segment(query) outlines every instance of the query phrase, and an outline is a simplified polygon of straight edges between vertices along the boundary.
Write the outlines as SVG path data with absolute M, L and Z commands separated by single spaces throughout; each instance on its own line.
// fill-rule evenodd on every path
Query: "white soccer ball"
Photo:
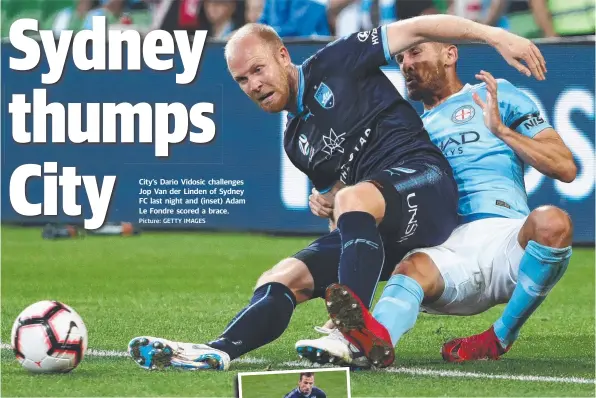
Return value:
M 29 306 L 19 314 L 13 325 L 11 336 L 12 347 L 17 359 L 24 368 L 32 372 L 41 373 L 64 373 L 72 371 L 82 360 L 86 352 L 88 339 L 87 330 L 82 319 L 72 308 L 65 304 L 57 301 L 40 301 Z

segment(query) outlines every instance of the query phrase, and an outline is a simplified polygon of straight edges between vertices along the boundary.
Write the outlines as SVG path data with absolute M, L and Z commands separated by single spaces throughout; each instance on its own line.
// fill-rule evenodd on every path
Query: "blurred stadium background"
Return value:
M 33 89 L 46 88 L 48 102 L 66 103 L 183 103 L 188 110 L 199 101 L 212 102 L 215 106 L 216 138 L 207 145 L 193 145 L 187 142 L 173 146 L 169 158 L 156 158 L 150 144 L 130 146 L 106 144 L 20 145 L 11 140 L 4 140 L 5 155 L 2 176 L 8 182 L 14 169 L 25 162 L 40 163 L 54 158 L 60 165 L 76 166 L 80 173 L 103 176 L 116 175 L 118 179 L 108 217 L 108 221 L 137 223 L 139 219 L 141 178 L 193 178 L 242 180 L 245 204 L 229 207 L 229 215 L 210 216 L 203 225 L 192 222 L 170 223 L 162 218 L 159 224 L 141 225 L 144 229 L 187 229 L 316 234 L 326 231 L 326 223 L 310 214 L 308 207 L 309 182 L 288 160 L 282 150 L 281 137 L 285 116 L 261 113 L 229 77 L 222 53 L 225 37 L 247 21 L 263 21 L 275 27 L 288 45 L 294 62 L 301 62 L 335 37 L 384 23 L 423 14 L 452 13 L 514 31 L 536 41 L 547 59 L 549 72 L 546 83 L 525 78 L 504 63 L 495 51 L 485 45 L 460 45 L 460 76 L 465 83 L 475 84 L 474 74 L 481 69 L 490 70 L 496 77 L 508 79 L 530 96 L 572 149 L 579 168 L 578 178 L 571 184 L 553 182 L 531 169 L 527 169 L 526 182 L 531 208 L 551 202 L 569 211 L 575 224 L 575 243 L 593 245 L 594 239 L 594 0 L 245 0 L 2 0 L 2 33 L 8 35 L 11 21 L 25 17 L 39 19 L 41 29 L 52 29 L 57 36 L 62 29 L 90 29 L 90 17 L 105 14 L 111 29 L 135 29 L 143 33 L 156 29 L 208 30 L 209 34 L 197 79 L 190 85 L 175 85 L 172 74 L 149 70 L 112 72 L 108 71 L 80 72 L 69 57 L 61 82 L 43 87 L 39 76 L 49 68 L 44 53 L 38 68 L 26 73 L 3 69 L 4 100 L 23 93 L 30 102 Z M 60 222 L 81 223 L 81 217 L 69 217 L 60 213 L 55 217 L 22 217 L 12 209 L 7 189 L 2 194 L 3 222 L 30 223 Z M 382 69 L 405 97 L 405 83 L 394 62 Z M 40 201 L 44 190 L 40 179 L 28 182 L 28 194 L 32 200 Z M 20 53 L 4 37 L 2 59 L 5 66 L 9 56 L 20 57 Z M 13 121 L 3 106 L 4 129 L 9 132 Z M 91 214 L 84 197 L 80 197 L 84 218 Z M 175 72 L 182 70 L 179 55 L 175 53 Z M 156 197 L 168 198 L 170 193 Z
M 165 30 L 182 29 L 207 29 L 211 38 L 223 38 L 246 22 L 262 21 L 276 27 L 282 37 L 340 36 L 395 20 L 428 14 L 448 13 L 472 19 L 482 23 L 502 27 L 529 38 L 594 35 L 594 0 L 2 0 L 2 35 L 6 36 L 12 21 L 24 17 L 38 19 L 43 29 L 52 29 L 56 32 L 65 29 L 82 29 L 89 25 L 89 17 L 96 15 L 106 15 L 111 25 L 125 25 L 145 32 L 158 27 Z

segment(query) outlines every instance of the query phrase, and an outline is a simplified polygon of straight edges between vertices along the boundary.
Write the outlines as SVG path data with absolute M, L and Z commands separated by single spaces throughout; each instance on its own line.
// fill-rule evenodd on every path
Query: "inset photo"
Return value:
M 311 369 L 242 373 L 238 373 L 238 398 L 351 398 L 350 387 L 350 375 L 349 368 L 334 368 L 324 369 Z

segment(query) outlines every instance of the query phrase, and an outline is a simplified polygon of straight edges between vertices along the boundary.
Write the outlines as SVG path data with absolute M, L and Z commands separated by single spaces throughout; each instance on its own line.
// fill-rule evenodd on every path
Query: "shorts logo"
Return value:
M 511 209 L 510 205 L 505 202 L 501 200 L 496 200 L 496 203 L 494 203 L 498 206 L 504 207 L 510 209 Z
M 475 114 L 475 109 L 471 106 L 467 105 L 459 108 L 453 113 L 452 117 L 452 121 L 455 123 L 460 124 L 465 123 L 469 121 L 473 118 Z
M 314 95 L 316 100 L 323 108 L 328 109 L 332 108 L 334 105 L 334 95 L 332 91 L 325 83 L 321 83 L 318 88 Z
M 368 38 L 370 34 L 370 32 L 368 31 L 362 31 L 357 34 L 357 37 L 360 42 L 365 42 Z
M 384 171 L 388 172 L 391 176 L 396 175 L 400 175 L 400 173 L 411 174 L 416 173 L 416 170 L 411 169 L 402 167 L 397 167 L 393 168 L 385 170 Z
M 418 226 L 417 217 L 416 219 L 418 209 L 418 205 L 411 201 L 415 196 L 415 193 L 410 193 L 407 197 L 406 202 L 407 200 L 409 221 L 406 227 L 404 236 L 401 237 L 396 243 L 400 243 L 406 240 L 414 234 Z
M 307 137 L 303 134 L 299 136 L 299 147 L 302 153 L 306 156 L 309 156 L 310 146 L 307 139 Z

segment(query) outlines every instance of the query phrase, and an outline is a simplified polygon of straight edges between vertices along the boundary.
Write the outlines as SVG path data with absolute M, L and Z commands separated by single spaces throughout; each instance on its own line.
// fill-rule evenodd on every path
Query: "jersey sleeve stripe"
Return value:
M 538 111 L 533 113 L 525 115 L 522 117 L 513 122 L 509 127 L 512 130 L 516 130 L 523 122 L 528 120 L 534 117 L 538 117 L 539 115 Z
M 304 84 L 304 73 L 302 68 L 302 64 L 298 68 L 298 76 L 299 80 L 298 84 L 297 105 L 297 113 L 300 114 L 303 112 L 303 106 Z
M 330 192 L 333 187 L 333 185 L 332 185 L 327 188 L 320 190 L 319 189 L 319 194 L 324 194 Z
M 383 47 L 385 58 L 388 63 L 392 62 L 391 61 L 391 54 L 390 54 L 388 41 L 387 34 L 387 25 L 383 25 L 381 28 L 381 39 Z

